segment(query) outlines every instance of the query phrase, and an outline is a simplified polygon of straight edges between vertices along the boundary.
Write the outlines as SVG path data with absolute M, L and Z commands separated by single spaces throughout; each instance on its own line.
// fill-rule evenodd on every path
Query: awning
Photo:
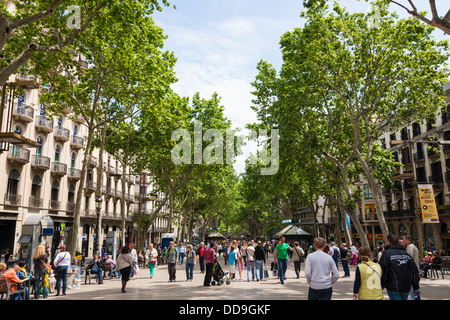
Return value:
M 311 234 L 300 228 L 294 225 L 289 225 L 280 231 L 275 234 L 275 238 L 279 238 L 282 236 L 312 236 Z
M 23 235 L 19 238 L 18 243 L 31 243 L 32 235 Z

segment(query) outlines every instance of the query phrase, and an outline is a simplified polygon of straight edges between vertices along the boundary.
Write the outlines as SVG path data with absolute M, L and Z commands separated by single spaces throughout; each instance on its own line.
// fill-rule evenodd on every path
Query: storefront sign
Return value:
M 424 184 L 422 185 L 418 185 L 418 189 L 420 205 L 422 215 L 423 223 L 439 223 L 438 213 L 434 196 L 433 188 L 431 184 Z

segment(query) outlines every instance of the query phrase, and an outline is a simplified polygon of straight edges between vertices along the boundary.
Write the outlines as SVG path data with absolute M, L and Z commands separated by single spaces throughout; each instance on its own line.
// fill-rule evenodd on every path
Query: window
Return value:
M 58 145 L 56 145 L 55 150 L 55 162 L 59 162 L 60 156 L 60 146 Z
M 369 185 L 365 184 L 364 185 L 364 199 L 373 199 L 372 193 L 369 187 Z
M 42 154 L 42 150 L 43 140 L 41 136 L 38 136 L 36 140 L 36 141 L 38 145 L 38 147 L 36 149 L 36 153 L 37 155 L 41 155 Z

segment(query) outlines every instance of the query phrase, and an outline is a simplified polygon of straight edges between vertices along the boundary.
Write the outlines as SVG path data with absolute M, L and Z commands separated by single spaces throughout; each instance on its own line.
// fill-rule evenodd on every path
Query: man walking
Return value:
M 199 259 L 200 269 L 201 273 L 204 273 L 205 271 L 204 250 L 205 252 L 204 242 L 201 242 L 199 252 L 198 251 Z
M 333 259 L 331 256 L 323 252 L 326 244 L 326 240 L 319 237 L 314 240 L 314 246 L 316 250 L 308 255 L 306 259 L 305 276 L 309 285 L 308 300 L 331 300 L 332 294 L 332 286 L 339 278 L 339 272 Z
M 403 238 L 403 243 L 402 243 L 405 248 L 406 252 L 412 257 L 418 269 L 420 269 L 419 255 L 419 251 L 417 247 L 412 243 L 412 239 L 409 235 L 405 235 Z M 413 287 L 411 285 L 410 293 L 409 293 L 412 300 L 415 300 Z
M 176 265 L 178 253 L 177 249 L 174 247 L 174 243 L 175 242 L 171 241 L 167 250 L 166 255 L 166 261 L 168 266 L 169 278 L 169 282 L 176 281 Z
M 213 242 L 211 242 L 209 248 L 205 249 L 204 253 L 204 257 L 206 265 L 206 271 L 204 281 L 204 286 L 211 286 L 211 281 L 215 259 L 215 251 L 214 246 L 215 246 Z
M 408 254 L 403 246 L 399 244 L 399 239 L 397 235 L 393 234 L 389 234 L 387 240 L 387 245 L 380 259 L 379 263 L 382 269 L 382 287 L 387 289 L 387 292 L 391 300 L 407 300 L 412 285 L 414 296 L 416 296 L 419 288 L 419 280 L 420 282 L 419 272 L 413 258 Z
M 278 264 L 278 275 L 282 284 L 284 284 L 284 282 L 286 278 L 285 274 L 287 269 L 288 256 L 287 252 L 288 250 L 293 251 L 293 249 L 285 242 L 285 238 L 283 235 L 280 239 L 280 241 L 277 245 L 274 252 L 274 264 Z
M 252 275 L 252 281 L 255 281 L 255 249 L 253 245 L 253 241 L 250 241 L 247 247 L 247 251 L 246 249 L 247 255 L 247 281 L 250 281 L 250 271 Z
M 349 260 L 351 261 L 353 257 L 353 253 L 352 255 L 351 252 L 348 248 L 346 244 L 347 243 L 343 243 L 341 248 L 340 249 L 340 253 L 342 266 L 344 271 L 344 277 L 350 277 L 350 272 L 348 264 Z M 351 255 L 351 259 L 349 254 L 349 256 L 347 256 L 347 255 L 349 251 Z

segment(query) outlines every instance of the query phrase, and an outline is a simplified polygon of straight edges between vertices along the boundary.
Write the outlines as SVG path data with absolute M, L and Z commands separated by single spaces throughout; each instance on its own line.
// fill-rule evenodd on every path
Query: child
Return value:
M 55 275 L 50 265 L 47 265 L 47 268 L 45 273 L 45 277 L 43 282 L 46 289 L 47 290 L 51 293 L 55 292 L 54 291 L 54 288 L 56 281 Z
M 235 280 L 235 257 L 234 246 L 232 245 L 229 252 L 228 257 L 228 263 L 230 267 L 230 278 L 231 280 Z
M 239 281 L 240 280 L 242 280 L 242 276 L 241 272 L 243 271 L 244 265 L 244 261 L 242 256 L 239 256 L 237 266 L 240 277 Z

